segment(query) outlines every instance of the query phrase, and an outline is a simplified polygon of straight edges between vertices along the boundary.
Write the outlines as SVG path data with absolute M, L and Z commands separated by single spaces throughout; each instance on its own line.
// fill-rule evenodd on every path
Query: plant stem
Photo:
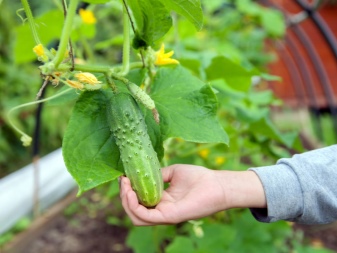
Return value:
M 100 73 L 104 73 L 117 72 L 122 70 L 123 68 L 123 66 L 118 66 L 114 67 L 104 66 L 95 65 L 85 64 L 86 65 L 80 64 L 75 64 L 74 66 L 74 70 L 79 71 L 87 72 Z M 129 69 L 142 68 L 143 65 L 142 62 L 133 62 L 129 64 Z M 62 71 L 67 71 L 71 69 L 71 66 L 68 64 L 60 64 L 58 68 L 55 70 Z
M 72 43 L 70 38 L 68 43 L 69 49 L 69 55 L 71 59 L 71 62 L 72 66 L 70 70 L 71 71 L 75 70 L 74 69 L 74 57 Z M 66 18 L 67 14 L 67 7 L 66 0 L 62 0 L 62 6 L 64 14 L 64 18 Z
M 114 93 L 117 91 L 117 88 L 115 84 L 107 72 L 105 75 L 105 76 L 108 84 Z
M 36 45 L 41 44 L 41 42 L 38 36 L 38 34 L 36 30 L 35 21 L 34 23 L 34 18 L 29 5 L 28 0 L 21 0 L 21 2 L 23 6 L 25 12 L 31 29 Z
M 122 0 L 124 8 L 125 12 L 126 10 L 126 14 L 127 14 L 131 24 L 131 27 L 134 33 L 136 33 L 136 31 L 135 26 L 133 22 L 130 14 L 126 3 L 125 0 Z
M 129 70 L 130 54 L 130 23 L 128 13 L 126 8 L 128 7 L 124 4 L 123 11 L 123 64 L 122 75 L 126 75 L 127 74 Z
M 59 45 L 58 50 L 54 59 L 53 62 L 55 64 L 55 68 L 57 68 L 60 64 L 64 58 L 67 47 L 70 37 L 72 29 L 73 20 L 75 16 L 76 12 L 76 9 L 78 5 L 79 0 L 71 0 L 69 6 L 65 20 L 65 21 Z
M 9 110 L 7 114 L 8 121 L 9 123 L 13 128 L 14 129 L 23 136 L 28 136 L 26 137 L 32 138 L 22 131 L 17 127 L 15 125 L 11 119 L 11 114 L 15 111 L 21 108 L 28 106 L 37 104 L 51 100 L 60 96 L 70 91 L 71 90 L 73 90 L 73 88 L 69 88 L 50 97 L 43 99 L 27 103 L 19 105 Z
M 111 71 L 111 68 L 108 66 L 104 66 L 85 64 L 75 64 L 74 66 L 74 70 L 79 71 L 87 72 L 100 73 L 105 73 Z M 72 65 L 66 64 L 60 64 L 58 68 L 55 70 L 62 71 L 66 71 L 70 70 L 71 66 Z

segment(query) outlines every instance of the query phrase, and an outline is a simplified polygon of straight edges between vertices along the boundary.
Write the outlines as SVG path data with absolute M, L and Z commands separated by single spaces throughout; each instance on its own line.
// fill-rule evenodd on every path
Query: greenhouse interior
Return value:
M 329 253 L 337 251 L 337 0 L 58 0 L 48 1 L 26 0 L 16 1 L 0 0 L 0 253 L 113 253 Z

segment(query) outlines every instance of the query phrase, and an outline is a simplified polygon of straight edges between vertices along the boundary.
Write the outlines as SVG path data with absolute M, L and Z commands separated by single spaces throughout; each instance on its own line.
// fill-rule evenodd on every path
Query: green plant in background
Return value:
M 266 50 L 265 42 L 282 38 L 285 28 L 282 16 L 279 12 L 261 6 L 251 0 L 229 1 L 129 0 L 86 0 L 76 13 L 79 0 L 61 1 L 46 4 L 32 1 L 32 9 L 41 14 L 33 18 L 26 0 L 22 1 L 28 21 L 15 27 L 16 40 L 14 44 L 8 41 L 11 48 L 1 47 L 8 55 L 1 80 L 5 84 L 12 80 L 16 83 L 11 93 L 8 85 L 0 85 L 9 98 L 19 93 L 18 101 L 12 99 L 1 101 L 1 113 L 6 134 L 0 140 L 0 145 L 6 146 L 13 141 L 14 134 L 8 126 L 9 122 L 3 111 L 23 102 L 22 97 L 34 99 L 42 83 L 49 86 L 47 104 L 57 110 L 45 113 L 48 126 L 44 139 L 54 139 L 52 147 L 58 145 L 63 134 L 63 154 L 68 169 L 78 184 L 81 193 L 111 181 L 122 175 L 124 171 L 115 137 L 110 130 L 110 124 L 107 109 L 116 91 L 131 94 L 137 102 L 143 114 L 152 146 L 163 166 L 175 163 L 188 163 L 197 164 L 213 169 L 241 170 L 274 162 L 277 158 L 289 156 L 289 149 L 303 150 L 297 134 L 293 132 L 284 133 L 278 130 L 270 119 L 270 105 L 281 104 L 270 91 L 262 89 L 265 81 L 278 78 L 265 73 L 265 64 L 274 58 Z M 135 252 L 288 252 L 302 248 L 310 252 L 319 252 L 293 240 L 294 234 L 289 223 L 261 224 L 254 221 L 248 210 L 234 210 L 220 213 L 203 219 L 173 226 L 164 226 L 141 228 L 130 227 L 127 243 Z M 20 129 L 32 129 L 33 121 L 31 110 L 30 119 L 10 117 Z M 5 1 L 0 8 L 17 9 L 21 7 L 10 5 Z M 74 205 L 65 210 L 69 214 L 77 212 L 78 206 Z M 27 82 L 27 76 L 33 79 L 34 87 L 22 84 Z M 23 134 L 25 144 L 29 144 L 30 136 Z M 112 224 L 121 224 L 111 217 L 107 220 Z M 12 30 L 1 27 L 4 32 L 10 34 Z M 173 53 L 166 49 L 174 49 L 176 59 L 172 58 Z M 10 70 L 21 75 L 9 76 Z M 11 15 L 6 22 L 14 22 Z M 65 123 L 70 118 L 69 122 L 65 130 Z M 20 17 L 25 16 L 19 9 Z M 64 18 L 64 8 L 68 12 Z M 22 66 L 28 69 L 22 72 Z M 34 64 L 27 64 L 37 60 Z
M 0 249 L 7 243 L 12 240 L 15 236 L 17 234 L 27 229 L 31 223 L 31 221 L 29 218 L 25 217 L 25 218 L 20 219 L 10 230 L 0 236 Z
M 0 5 L 0 49 L 1 53 L 0 68 L 0 93 L 1 95 L 0 106 L 0 177 L 1 177 L 27 164 L 31 161 L 31 154 L 21 144 L 15 132 L 10 126 L 6 113 L 14 106 L 34 99 L 41 85 L 41 80 L 36 64 L 29 61 L 22 61 L 20 57 L 24 57 L 27 55 L 34 54 L 31 47 L 27 52 L 15 53 L 15 48 L 25 47 L 26 42 L 30 43 L 32 39 L 31 34 L 27 26 L 27 32 L 21 34 L 22 22 L 15 12 L 21 8 L 20 2 L 17 3 L 5 1 Z M 45 108 L 42 117 L 42 129 L 40 133 L 42 140 L 49 140 L 41 142 L 41 155 L 46 154 L 60 147 L 66 123 L 70 114 L 66 104 L 57 106 L 49 104 Z M 34 107 L 27 107 L 20 111 L 17 116 L 12 118 L 21 129 L 25 129 L 31 133 L 35 126 L 35 116 L 36 112 Z M 34 4 L 38 13 L 44 12 L 46 7 L 51 5 L 44 2 L 43 4 Z M 53 89 L 46 89 L 46 96 L 53 94 Z

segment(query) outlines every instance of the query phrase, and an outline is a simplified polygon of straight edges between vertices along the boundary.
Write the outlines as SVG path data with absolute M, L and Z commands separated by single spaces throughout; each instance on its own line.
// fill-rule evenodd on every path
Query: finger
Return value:
M 141 226 L 154 225 L 150 222 L 147 222 L 141 219 L 137 216 L 137 211 L 142 208 L 146 209 L 145 207 L 139 204 L 138 199 L 136 194 L 133 190 L 131 186 L 130 180 L 126 177 L 121 177 L 120 184 L 120 190 L 121 188 L 120 194 L 122 205 L 125 211 L 131 220 L 134 225 Z
M 127 177 L 121 177 L 120 184 L 120 190 L 121 188 L 120 194 L 122 205 L 125 211 L 131 220 L 134 225 L 139 226 L 147 226 L 159 224 L 165 224 L 161 211 L 154 209 L 148 209 L 139 203 L 136 193 L 132 189 L 130 181 Z
M 154 224 L 151 220 L 143 219 L 142 216 L 144 215 L 139 215 L 140 212 L 140 214 L 145 213 L 147 213 L 148 209 L 145 207 L 139 204 L 136 194 L 134 191 L 129 191 L 126 196 L 127 202 L 128 212 L 127 210 L 128 215 L 132 221 L 133 224 L 137 226 L 145 226 L 154 225 Z
M 128 212 L 128 208 L 127 203 L 126 193 L 131 190 L 131 185 L 129 184 L 129 180 L 125 177 L 121 177 L 120 184 L 120 196 L 123 208 L 124 208 L 126 212 Z
M 126 177 L 123 176 L 119 177 L 119 182 L 120 192 L 120 196 L 122 200 L 125 193 L 126 192 L 131 189 L 131 185 L 130 180 Z
M 177 166 L 178 165 L 171 165 L 169 166 L 161 169 L 164 182 L 170 182 L 172 180 L 174 172 Z
M 128 215 L 132 221 L 133 224 L 137 226 L 146 226 L 162 224 L 163 225 L 168 223 L 166 222 L 162 212 L 158 207 L 159 203 L 156 208 L 148 208 L 140 204 L 139 205 L 138 199 L 135 192 L 133 191 L 128 191 L 125 196 L 125 198 L 127 202 L 125 205 L 127 210 L 126 210 Z

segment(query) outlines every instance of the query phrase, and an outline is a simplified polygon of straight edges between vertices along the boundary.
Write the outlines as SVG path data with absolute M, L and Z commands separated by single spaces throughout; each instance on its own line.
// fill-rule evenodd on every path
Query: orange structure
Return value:
M 327 109 L 333 112 L 332 115 L 336 117 L 337 107 L 337 4 L 326 2 L 316 10 L 312 5 L 318 1 L 290 0 L 267 0 L 262 3 L 274 7 L 282 11 L 287 19 L 288 25 L 285 39 L 277 47 L 277 52 L 279 60 L 270 65 L 270 72 L 281 77 L 283 79 L 282 83 L 271 82 L 270 86 L 278 97 L 282 98 L 286 103 L 292 106 L 307 107 L 318 109 Z

